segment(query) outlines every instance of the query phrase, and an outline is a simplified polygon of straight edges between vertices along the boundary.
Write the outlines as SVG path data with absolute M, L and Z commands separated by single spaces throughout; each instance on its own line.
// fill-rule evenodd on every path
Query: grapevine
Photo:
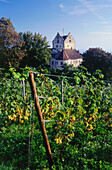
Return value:
M 111 160 L 108 155 L 111 151 L 111 141 L 112 133 L 111 135 L 112 119 L 112 90 L 110 85 L 105 83 L 102 79 L 101 72 L 96 72 L 94 76 L 91 75 L 87 76 L 87 73 L 81 72 L 79 74 L 74 72 L 74 84 L 72 80 L 72 86 L 66 78 L 63 81 L 63 91 L 64 99 L 63 104 L 61 98 L 61 86 L 60 81 L 58 82 L 46 76 L 39 74 L 35 78 L 35 82 L 37 91 L 37 95 L 44 98 L 39 98 L 41 109 L 44 120 L 49 120 L 49 123 L 45 124 L 48 135 L 48 138 L 51 144 L 51 148 L 55 162 L 57 162 L 57 166 L 61 166 L 65 169 L 70 168 L 68 167 L 79 169 L 86 167 L 86 169 L 96 169 L 102 167 L 102 168 L 109 169 L 111 165 Z M 27 82 L 28 76 L 28 69 L 21 74 L 12 69 L 11 68 L 9 74 L 4 76 L 1 80 L 0 85 L 0 91 L 2 92 L 0 96 L 0 118 L 1 122 L 0 126 L 1 138 L 8 147 L 8 141 L 4 139 L 9 134 L 16 134 L 16 130 L 19 126 L 19 134 L 25 133 L 26 137 L 28 133 L 31 113 L 30 105 L 31 99 L 31 93 L 30 88 L 28 82 L 26 88 L 26 95 L 25 100 L 23 99 L 22 92 L 21 80 L 24 78 Z M 45 160 L 45 151 L 44 147 L 42 143 L 42 139 L 37 118 L 35 111 L 34 114 L 34 125 L 32 141 L 33 142 L 32 149 L 33 158 L 31 166 L 37 168 L 40 163 L 48 166 Z M 21 143 L 21 146 L 26 145 L 26 141 Z M 20 145 L 15 145 L 14 151 Z M 38 157 L 41 155 L 41 159 Z M 32 106 L 34 111 L 34 105 L 33 106 Z M 3 145 L 5 149 L 5 145 Z M 5 160 L 5 156 L 3 159 Z M 2 147 L 2 141 L 1 144 Z

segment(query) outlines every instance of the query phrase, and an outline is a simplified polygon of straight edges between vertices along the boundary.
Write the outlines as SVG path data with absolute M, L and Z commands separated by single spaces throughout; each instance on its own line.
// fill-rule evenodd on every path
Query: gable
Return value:
M 65 40 L 65 43 L 74 43 L 75 45 L 75 41 L 72 35 L 71 34 L 70 32 Z
M 57 34 L 52 42 L 54 43 L 63 43 L 64 41 L 62 37 L 58 32 Z M 59 41 L 60 42 L 58 42 L 58 41 Z

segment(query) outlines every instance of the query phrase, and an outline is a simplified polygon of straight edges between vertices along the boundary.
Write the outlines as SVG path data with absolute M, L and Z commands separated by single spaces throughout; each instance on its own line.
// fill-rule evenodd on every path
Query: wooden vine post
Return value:
M 39 122 L 41 128 L 44 141 L 47 154 L 48 158 L 49 165 L 50 169 L 51 169 L 51 168 L 54 163 L 54 162 L 51 151 L 50 146 L 47 135 L 45 126 L 44 125 L 43 119 L 40 106 L 39 103 L 37 95 L 37 93 L 34 80 L 33 73 L 31 70 L 29 73 L 29 81 L 32 94 L 33 99 L 34 97 L 35 108 L 38 116 Z

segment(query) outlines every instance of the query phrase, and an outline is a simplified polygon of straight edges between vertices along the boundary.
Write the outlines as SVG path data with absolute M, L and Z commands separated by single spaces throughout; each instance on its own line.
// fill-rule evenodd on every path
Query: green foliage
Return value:
M 1 60 L 0 65 L 0 67 L 3 68 L 9 68 L 10 64 L 13 68 L 14 67 L 18 68 L 19 66 L 19 64 L 25 54 L 25 52 L 22 48 L 22 47 L 24 43 L 23 39 L 22 41 L 20 35 L 16 32 L 14 27 L 10 19 L 2 18 L 0 20 L 0 62 Z
M 40 68 L 50 68 L 51 50 L 49 47 L 51 46 L 48 45 L 47 38 L 44 36 L 43 38 L 41 34 L 35 34 L 28 32 L 24 33 L 20 33 L 20 34 L 16 32 L 14 27 L 10 19 L 2 18 L 0 20 L 0 61 L 0 67 L 9 69 L 7 68 L 13 67 L 18 69 L 21 67 L 29 66 L 32 67 L 37 67 L 39 71 Z
M 72 76 L 73 82 L 63 77 L 63 93 L 64 101 L 62 104 L 61 83 L 61 79 L 55 80 L 41 74 L 38 74 L 34 76 L 38 96 L 44 97 L 46 98 L 39 98 L 42 113 L 44 120 L 52 120 L 45 124 L 50 144 L 55 165 L 53 165 L 52 169 L 60 169 L 64 170 L 71 169 L 111 169 L 112 158 L 111 156 L 112 148 L 111 143 L 112 135 L 111 130 L 112 116 L 112 89 L 110 88 L 110 84 L 107 84 L 102 80 L 103 76 L 99 70 L 98 70 L 92 75 L 88 72 L 86 68 L 81 67 L 80 69 L 75 71 Z M 48 164 L 47 157 L 41 132 L 37 117 L 31 97 L 29 85 L 27 82 L 28 74 L 30 68 L 27 67 L 19 73 L 10 67 L 9 73 L 3 75 L 0 84 L 0 91 L 2 92 L 0 96 L 0 160 L 1 166 L 10 167 L 15 167 L 12 169 L 27 169 L 28 165 L 32 169 L 49 169 Z M 26 88 L 25 87 L 26 95 L 25 101 L 23 100 L 22 93 L 22 87 L 20 82 L 23 78 L 25 80 Z
M 26 54 L 21 63 L 22 68 L 23 67 L 28 66 L 35 67 L 39 69 L 41 68 L 45 68 L 50 66 L 51 53 L 51 49 L 49 47 L 47 40 L 47 38 L 45 37 L 42 38 L 42 34 L 41 36 L 38 32 L 38 34 L 33 34 L 29 32 L 25 33 L 20 33 L 21 36 L 25 43 L 23 49 L 27 50 L 26 51 Z
M 13 167 L 9 166 L 11 167 L 8 166 L 7 168 L 3 163 L 1 166 L 0 164 L 0 169 L 5 170 L 13 170 Z
M 91 73 L 98 69 L 100 69 L 101 70 L 105 77 L 106 78 L 104 79 L 111 80 L 112 76 L 112 54 L 107 52 L 106 52 L 100 48 L 90 48 L 84 53 L 83 54 L 83 61 L 82 65 L 86 67 L 87 69 L 88 67 L 88 71 L 92 72 Z

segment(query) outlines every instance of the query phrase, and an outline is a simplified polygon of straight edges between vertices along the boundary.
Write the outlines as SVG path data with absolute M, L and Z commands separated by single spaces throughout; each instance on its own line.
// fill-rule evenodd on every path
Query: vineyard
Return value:
M 112 123 L 112 88 L 110 83 L 103 81 L 103 76 L 99 70 L 92 75 L 83 68 L 82 70 L 74 73 L 73 77 L 69 77 L 49 75 L 33 72 L 34 79 L 38 98 L 44 123 L 46 129 L 49 142 L 54 163 L 53 162 L 52 169 L 68 170 L 95 169 L 112 169 L 112 135 L 111 131 Z M 30 85 L 28 80 L 29 74 L 29 68 L 26 68 L 20 73 L 13 69 L 11 67 L 7 73 L 1 73 L 0 90 L 0 162 L 0 168 L 7 170 L 18 169 L 16 170 L 25 169 L 29 169 L 33 170 L 40 169 L 49 169 L 49 164 L 39 122 L 37 113 L 35 109 L 35 101 L 32 95 Z

